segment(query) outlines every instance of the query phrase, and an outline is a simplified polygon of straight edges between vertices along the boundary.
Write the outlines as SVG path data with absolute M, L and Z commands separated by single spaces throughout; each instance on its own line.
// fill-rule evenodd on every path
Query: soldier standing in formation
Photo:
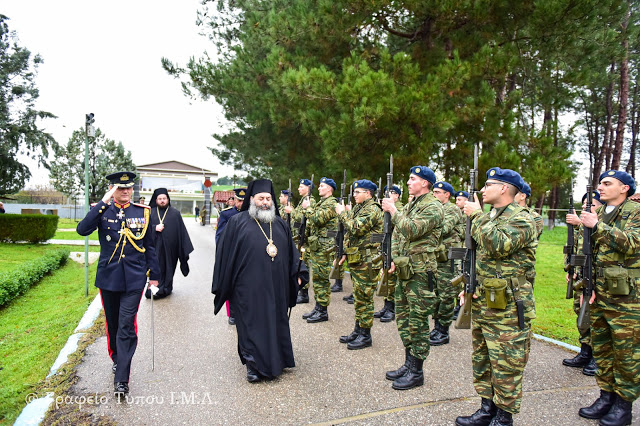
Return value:
M 532 254 L 532 258 L 530 259 L 534 266 L 536 262 L 536 253 L 539 239 L 544 229 L 544 224 L 542 216 L 533 208 L 527 205 L 527 200 L 531 195 L 531 188 L 524 180 L 522 183 L 522 190 L 516 195 L 515 200 L 524 210 L 528 212 L 533 220 L 536 227 L 536 240 L 535 247 Z M 527 279 L 532 285 L 534 288 L 536 274 L 535 267 L 527 272 Z
M 333 193 L 337 186 L 333 179 L 322 177 L 318 189 L 320 199 L 313 208 L 309 200 L 303 200 L 302 207 L 304 214 L 307 219 L 308 237 L 308 245 L 311 262 L 314 266 L 313 287 L 316 305 L 312 311 L 301 316 L 309 323 L 328 321 L 328 313 L 327 308 L 330 303 L 331 295 L 329 276 L 335 255 L 335 239 L 327 234 L 331 231 L 335 231 L 338 225 L 338 220 L 335 208 L 337 203 Z
M 455 191 L 452 185 L 446 182 L 436 182 L 433 192 L 435 197 L 442 203 L 444 212 L 444 219 L 442 223 L 442 231 L 441 242 L 436 252 L 438 265 L 436 294 L 437 298 L 433 316 L 435 323 L 434 329 L 430 332 L 430 346 L 438 346 L 449 343 L 449 328 L 453 320 L 456 297 L 460 290 L 450 284 L 455 275 L 455 264 L 449 260 L 448 254 L 451 247 L 459 247 L 461 243 L 461 236 L 459 232 L 465 221 L 464 215 L 456 205 L 449 201 Z
M 592 350 L 590 332 L 590 327 L 582 327 L 578 326 L 579 338 L 581 345 L 580 351 L 575 357 L 562 360 L 563 365 L 576 368 L 582 368 L 583 375 L 594 376 L 596 373 L 597 367 Z M 582 240 L 583 228 L 579 216 L 574 213 L 569 213 L 566 217 L 567 224 L 575 227 L 575 231 L 576 241 L 574 245 L 574 255 L 578 254 L 582 254 Z M 576 315 L 579 315 L 581 303 L 580 304 L 582 291 L 573 291 L 574 297 L 573 308 Z M 596 209 L 602 205 L 600 201 L 600 195 L 597 191 L 593 191 L 592 196 L 592 203 Z M 586 209 L 587 193 L 582 198 L 582 210 Z M 574 273 L 574 280 L 579 277 Z
M 411 168 L 407 186 L 412 199 L 401 211 L 397 210 L 392 199 L 386 197 L 382 203 L 383 210 L 390 213 L 394 227 L 392 238 L 392 264 L 389 272 L 397 271 L 398 279 L 395 294 L 397 328 L 405 349 L 405 363 L 400 368 L 386 373 L 386 378 L 393 381 L 392 388 L 404 391 L 424 384 L 422 365 L 429 353 L 429 317 L 433 312 L 436 300 L 435 290 L 437 269 L 435 251 L 440 243 L 444 211 L 442 205 L 431 192 L 436 181 L 436 176 L 432 170 L 423 166 L 415 166 Z
M 392 322 L 395 318 L 395 290 L 397 279 L 397 275 L 393 275 L 389 277 L 389 289 L 388 294 L 385 298 L 385 302 L 383 308 L 374 314 L 374 318 L 379 318 L 381 322 Z M 402 210 L 403 205 L 400 199 L 403 190 L 397 185 L 393 185 L 389 192 L 391 200 L 392 199 L 397 210 Z M 384 191 L 386 194 L 387 188 L 385 185 Z
M 287 219 L 287 214 L 285 211 L 286 206 L 289 205 L 291 194 L 289 190 L 282 190 L 280 195 L 279 196 L 279 213 L 281 218 L 286 221 Z
M 463 213 L 464 205 L 469 199 L 469 192 L 461 190 L 455 193 L 455 204 Z M 460 237 L 461 241 L 465 241 L 466 227 L 466 221 L 465 220 L 459 225 L 457 233 Z M 456 301 L 454 309 L 453 320 L 456 321 L 460 308 L 460 304 L 458 303 L 458 299 L 456 296 Z
M 110 189 L 77 226 L 78 235 L 88 236 L 97 229 L 100 242 L 100 257 L 94 285 L 99 288 L 105 315 L 108 351 L 113 363 L 112 369 L 114 374 L 114 394 L 119 397 L 129 393 L 129 379 L 132 359 L 136 349 L 138 340 L 136 318 L 140 301 L 149 276 L 149 286 L 157 286 L 161 275 L 157 260 L 153 235 L 148 229 L 150 222 L 150 209 L 147 205 L 130 203 L 136 173 L 126 171 L 111 174 L 106 177 L 110 182 Z
M 306 198 L 309 202 L 309 206 L 315 207 L 316 202 L 312 195 L 312 192 L 314 185 L 312 181 L 308 179 L 301 179 L 298 189 L 299 194 L 301 198 L 297 206 L 294 209 L 293 206 L 289 205 L 284 210 L 286 214 L 291 214 L 291 219 L 293 227 L 292 232 L 294 242 L 298 245 L 298 249 L 302 257 L 310 272 L 311 277 L 313 277 L 312 263 L 310 261 L 308 251 L 308 243 L 301 246 L 299 245 L 300 237 L 299 233 L 304 214 L 302 205 Z M 308 286 L 310 285 L 307 283 L 300 289 L 296 303 L 298 304 L 309 303 Z
M 482 399 L 481 408 L 472 415 L 455 419 L 458 426 L 489 424 L 497 426 L 512 424 L 512 415 L 519 413 L 522 396 L 522 375 L 528 359 L 528 349 L 531 336 L 531 320 L 535 318 L 535 304 L 532 285 L 525 276 L 534 266 L 531 261 L 535 247 L 536 237 L 535 224 L 529 213 L 514 201 L 516 194 L 521 191 L 524 183 L 519 174 L 511 170 L 494 167 L 487 172 L 487 180 L 481 191 L 485 203 L 492 205 L 490 213 L 484 213 L 477 199 L 466 203 L 464 212 L 472 221 L 471 233 L 477 244 L 477 277 L 478 287 L 472 302 L 472 334 L 474 387 Z
M 373 298 L 377 284 L 377 277 L 382 264 L 382 258 L 379 254 L 379 243 L 371 243 L 371 234 L 382 234 L 383 224 L 383 215 L 379 205 L 374 200 L 374 195 L 377 189 L 377 185 L 367 179 L 355 181 L 353 195 L 357 204 L 348 214 L 343 203 L 336 205 L 335 210 L 344 226 L 345 234 L 345 255 L 340 261 L 341 265 L 346 260 L 348 264 L 353 284 L 353 290 L 355 313 L 355 326 L 352 333 L 340 337 L 339 342 L 347 344 L 348 349 L 356 350 L 372 346 L 371 329 L 373 324 L 374 304 Z
M 583 210 L 580 217 L 583 226 L 592 229 L 592 240 L 594 244 L 593 276 L 595 281 L 593 298 L 583 303 L 591 303 L 591 338 L 593 353 L 597 366 L 596 380 L 600 390 L 600 397 L 590 406 L 579 409 L 580 417 L 600 420 L 600 425 L 629 425 L 632 419 L 632 404 L 640 395 L 640 249 L 640 205 L 627 199 L 635 193 L 636 185 L 632 176 L 622 171 L 609 170 L 600 175 L 598 188 L 600 199 L 605 205 L 591 211 Z

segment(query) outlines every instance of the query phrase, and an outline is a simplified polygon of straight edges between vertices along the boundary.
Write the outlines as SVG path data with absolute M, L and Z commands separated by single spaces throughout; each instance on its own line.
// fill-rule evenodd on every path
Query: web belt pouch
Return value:
M 412 267 L 410 258 L 407 256 L 402 256 L 400 257 L 395 257 L 393 260 L 395 264 L 399 279 L 403 280 L 407 280 L 411 279 L 414 274 L 413 268 Z
M 347 263 L 350 265 L 357 265 L 361 263 L 362 263 L 362 257 L 358 249 L 358 247 L 349 247 L 345 248 L 345 253 L 347 257 Z
M 492 309 L 505 310 L 507 303 L 507 280 L 502 278 L 484 278 L 483 283 L 487 306 L 488 308 Z
M 338 231 L 332 230 L 327 230 L 326 233 L 326 237 L 331 238 L 336 238 L 338 233 Z
M 448 255 L 448 251 L 446 247 L 447 246 L 442 245 L 441 246 L 440 245 L 435 253 L 437 262 L 440 263 L 446 262 L 449 260 Z
M 317 236 L 313 235 L 312 236 L 308 236 L 307 239 L 306 244 L 310 251 L 314 252 L 318 252 L 321 248 L 319 241 Z
M 434 290 L 435 283 L 435 279 L 433 271 L 429 271 L 427 272 L 428 282 L 428 287 L 429 291 L 433 292 Z
M 628 269 L 620 265 L 616 265 L 614 266 L 604 267 L 603 270 L 604 280 L 610 294 L 616 296 L 626 296 L 630 294 L 629 275 Z
M 510 277 L 510 289 L 514 299 L 516 305 L 517 313 L 519 328 L 523 331 L 525 327 L 524 308 L 524 302 L 521 297 L 520 293 L 520 289 L 522 285 L 526 282 L 526 277 L 522 276 Z

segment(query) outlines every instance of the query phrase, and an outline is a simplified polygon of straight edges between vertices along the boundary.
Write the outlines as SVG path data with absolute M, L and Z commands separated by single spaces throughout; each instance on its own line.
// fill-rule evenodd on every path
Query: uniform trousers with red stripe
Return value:
M 129 382 L 131 362 L 136 349 L 138 340 L 137 331 L 137 314 L 144 289 L 127 292 L 117 292 L 100 289 L 103 307 L 105 313 L 109 354 L 114 363 L 117 363 L 114 382 Z

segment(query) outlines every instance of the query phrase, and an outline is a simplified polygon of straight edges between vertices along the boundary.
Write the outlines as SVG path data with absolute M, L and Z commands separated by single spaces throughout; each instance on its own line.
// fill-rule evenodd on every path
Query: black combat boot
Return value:
M 395 318 L 395 303 L 392 301 L 385 301 L 385 304 L 386 310 L 382 316 L 380 317 L 380 321 L 384 323 L 388 322 L 392 322 Z
M 492 399 L 482 398 L 481 408 L 475 412 L 470 416 L 460 416 L 456 418 L 456 426 L 488 426 L 492 420 L 496 415 L 498 410 Z
M 581 346 L 581 351 L 573 358 L 563 359 L 562 364 L 566 366 L 578 368 L 583 368 L 589 363 L 592 358 L 592 348 L 587 344 L 583 343 Z
M 347 343 L 347 348 L 351 350 L 357 350 L 372 346 L 372 340 L 370 332 L 371 328 L 364 328 L 360 327 L 360 331 L 357 337 L 352 341 Z
M 302 315 L 302 319 L 307 319 L 313 315 L 315 314 L 315 313 L 318 309 L 319 305 L 317 304 L 316 304 L 312 311 L 306 313 Z
M 328 321 L 328 311 L 326 306 L 318 305 L 317 304 L 317 309 L 315 313 L 307 319 L 308 324 L 309 323 L 316 323 L 321 322 Z
M 600 397 L 590 406 L 579 409 L 579 416 L 590 419 L 600 419 L 606 415 L 610 410 L 614 403 L 615 399 L 615 393 L 601 390 L 600 393 Z
M 340 336 L 339 340 L 341 344 L 342 343 L 347 343 L 351 342 L 357 338 L 360 332 L 360 328 L 358 320 L 357 322 L 356 320 L 354 330 L 348 335 L 344 336 Z
M 439 320 L 440 319 L 435 319 L 434 322 L 434 327 L 431 331 L 429 336 L 431 340 L 432 339 L 436 337 L 440 334 L 440 330 L 441 326 Z
M 308 289 L 301 289 L 298 294 L 296 302 L 297 304 L 308 303 L 309 303 L 309 300 Z
M 353 294 L 348 294 L 350 295 L 343 296 L 343 300 L 346 301 L 348 301 L 348 299 L 353 297 Z
M 398 390 L 408 390 L 418 386 L 422 386 L 424 383 L 424 377 L 422 368 L 423 366 L 423 360 L 409 354 L 409 360 L 407 372 L 402 376 L 393 381 L 392 388 Z
M 336 279 L 334 284 L 330 289 L 332 293 L 335 292 L 342 292 L 343 290 L 343 288 L 342 279 Z
M 354 304 L 354 298 L 353 294 L 351 294 L 345 299 L 344 300 L 349 304 Z
M 596 359 L 592 357 L 588 364 L 584 367 L 582 371 L 584 375 L 591 376 L 595 376 L 595 375 L 597 371 L 597 365 L 595 360 Z
M 615 401 L 609 412 L 605 416 L 600 419 L 599 425 L 604 426 L 622 426 L 631 425 L 632 419 L 632 402 L 625 400 L 619 395 L 615 395 Z
M 440 325 L 439 333 L 434 337 L 430 338 L 430 345 L 433 346 L 438 346 L 446 344 L 448 344 L 450 339 L 449 334 L 449 326 L 446 326 Z
M 503 410 L 498 408 L 496 416 L 492 420 L 489 424 L 489 426 L 512 426 L 513 424 L 512 414 Z
M 386 312 L 387 306 L 386 299 L 384 305 L 379 311 L 375 312 L 374 313 L 374 318 L 381 318 L 384 314 Z
M 409 363 L 410 349 L 409 348 L 405 348 L 405 363 L 400 367 L 398 369 L 386 372 L 386 379 L 389 380 L 393 381 L 404 375 L 408 370 Z

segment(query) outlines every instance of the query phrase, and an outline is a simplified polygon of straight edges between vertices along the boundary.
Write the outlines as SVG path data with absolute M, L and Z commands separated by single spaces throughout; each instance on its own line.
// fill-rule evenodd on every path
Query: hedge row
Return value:
M 69 256 L 70 251 L 67 249 L 56 249 L 48 252 L 43 256 L 24 263 L 14 271 L 10 272 L 0 273 L 0 307 L 4 306 L 17 297 L 25 292 L 33 285 L 39 281 L 47 274 L 57 269 L 64 264 Z
M 16 242 L 23 241 L 34 243 L 46 241 L 52 238 L 55 234 L 57 227 L 59 217 L 54 215 L 30 214 L 0 214 L 0 241 Z

